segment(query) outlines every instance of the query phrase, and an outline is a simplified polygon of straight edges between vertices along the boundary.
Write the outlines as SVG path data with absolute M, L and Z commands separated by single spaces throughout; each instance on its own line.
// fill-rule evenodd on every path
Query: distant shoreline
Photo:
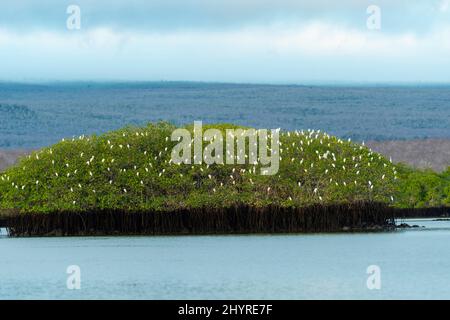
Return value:
M 32 150 L 19 149 L 15 150 L 14 149 L 12 150 L 0 150 L 0 172 L 9 167 L 13 165 L 17 162 L 17 159 L 32 152 Z
M 405 140 L 383 141 L 370 141 L 365 144 L 374 151 L 382 154 L 387 157 L 391 157 L 394 163 L 405 163 L 415 168 L 424 169 L 432 169 L 437 172 L 445 171 L 450 165 L 450 139 L 419 139 L 415 140 Z
M 379 141 L 369 141 L 365 144 L 374 151 L 380 153 L 388 158 L 392 158 L 393 162 L 398 163 L 404 163 L 416 168 L 424 169 L 428 168 L 438 172 L 446 170 L 450 165 L 450 139 L 418 139 L 416 140 L 401 140 Z M 19 157 L 23 156 L 32 152 L 32 150 L 20 149 L 15 149 L 7 150 L 0 150 L 0 171 L 4 170 L 15 163 Z

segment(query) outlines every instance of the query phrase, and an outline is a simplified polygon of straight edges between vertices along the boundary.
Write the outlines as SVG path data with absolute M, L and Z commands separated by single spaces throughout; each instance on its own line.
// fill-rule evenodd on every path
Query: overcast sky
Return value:
M 285 83 L 338 82 L 450 82 L 450 0 L 424 0 L 420 1 L 386 0 L 375 1 L 355 0 L 328 1 L 324 0 L 305 1 L 301 0 L 103 0 L 63 1 L 59 0 L 5 0 L 0 4 L 0 81 L 92 80 L 188 80 L 199 81 Z M 66 12 L 68 5 L 79 5 L 81 12 L 81 30 L 69 30 L 65 23 L 69 16 Z M 373 4 L 381 8 L 381 30 L 367 29 L 367 7 Z

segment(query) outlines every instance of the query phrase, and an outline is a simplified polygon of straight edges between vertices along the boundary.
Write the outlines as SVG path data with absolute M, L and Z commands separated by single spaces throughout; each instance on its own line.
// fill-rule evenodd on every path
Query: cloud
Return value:
M 17 0 L 0 9 L 0 79 L 103 80 L 119 79 L 130 80 L 162 80 L 239 81 L 261 82 L 348 81 L 450 81 L 450 0 L 428 0 L 414 3 L 408 0 L 378 0 L 377 5 L 381 8 L 382 28 L 379 32 L 366 29 L 367 7 L 372 1 L 350 0 L 337 1 L 323 0 L 310 1 L 302 0 L 217 0 L 213 1 L 201 0 L 121 0 L 75 1 L 81 8 L 81 30 L 72 32 L 66 29 L 67 5 L 73 3 L 59 0 Z
M 442 0 L 439 6 L 439 11 L 443 13 L 445 13 L 449 10 L 450 4 L 450 0 Z
M 343 0 L 339 1 L 325 0 L 213 0 L 108 0 L 82 0 L 72 1 L 50 0 L 12 0 L 0 10 L 0 27 L 27 32 L 31 29 L 50 29 L 61 32 L 65 25 L 67 5 L 74 3 L 80 6 L 83 18 L 83 25 L 91 29 L 105 27 L 127 30 L 157 32 L 180 30 L 208 30 L 239 29 L 243 27 L 266 25 L 282 21 L 297 24 L 308 24 L 314 21 L 324 21 L 331 24 L 345 25 L 357 28 L 365 27 L 366 9 L 374 1 L 362 0 Z M 401 32 L 412 29 L 417 33 L 426 32 L 440 19 L 448 19 L 448 17 L 436 17 L 436 11 L 445 12 L 448 7 L 448 0 L 427 0 L 421 1 L 399 0 L 377 0 L 376 3 L 382 10 L 385 23 L 391 32 Z
M 2 79 L 51 79 L 68 80 L 75 79 L 112 80 L 116 79 L 133 80 L 162 80 L 249 81 L 253 82 L 288 81 L 298 82 L 310 80 L 369 81 L 449 81 L 450 25 L 443 25 L 423 36 L 412 33 L 393 34 L 356 29 L 318 22 L 312 22 L 306 25 L 286 25 L 282 23 L 264 27 L 249 27 L 233 30 L 150 32 L 119 31 L 109 28 L 98 28 L 73 32 L 35 31 L 27 33 L 0 29 L 0 64 Z

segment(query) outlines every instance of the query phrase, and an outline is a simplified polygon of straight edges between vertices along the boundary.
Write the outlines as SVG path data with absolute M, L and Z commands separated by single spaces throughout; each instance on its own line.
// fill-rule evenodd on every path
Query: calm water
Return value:
M 393 298 L 450 298 L 450 221 L 414 220 L 407 223 L 422 225 L 426 228 L 385 233 L 369 234 L 265 235 L 237 236 L 149 237 L 24 238 L 14 239 L 0 236 L 0 299 L 23 298 L 63 299 L 71 298 L 188 299 L 265 299 L 364 298 L 384 299 Z M 368 290 L 366 286 L 366 267 L 376 264 L 381 268 L 381 290 Z M 66 269 L 68 265 L 78 265 L 81 269 L 81 290 L 68 290 L 66 286 Z
M 36 148 L 56 142 L 62 138 L 83 134 L 99 133 L 131 124 L 142 124 L 150 121 L 165 120 L 180 124 L 192 123 L 195 119 L 207 122 L 231 122 L 261 128 L 305 129 L 310 128 L 321 129 L 344 138 L 350 137 L 356 140 L 375 140 L 435 137 L 450 138 L 450 86 L 359 87 L 327 86 L 287 86 L 185 83 L 161 83 L 94 84 L 84 83 L 41 85 L 24 85 L 0 83 L 0 148 Z

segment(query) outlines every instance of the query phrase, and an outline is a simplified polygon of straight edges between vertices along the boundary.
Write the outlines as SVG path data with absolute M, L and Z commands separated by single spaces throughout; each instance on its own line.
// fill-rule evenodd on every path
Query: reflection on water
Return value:
M 62 299 L 66 298 L 195 299 L 277 299 L 354 298 L 358 299 L 419 298 L 450 298 L 450 246 L 450 221 L 434 221 L 426 219 L 403 220 L 410 225 L 417 224 L 426 228 L 414 228 L 382 233 L 287 235 L 213 236 L 145 237 L 10 238 L 3 236 L 0 240 L 0 299 L 25 298 Z M 66 286 L 67 275 L 66 270 L 69 265 L 78 265 L 81 271 L 81 290 L 69 290 Z M 381 290 L 368 290 L 366 284 L 368 275 L 366 271 L 369 265 L 378 265 L 381 271 Z

